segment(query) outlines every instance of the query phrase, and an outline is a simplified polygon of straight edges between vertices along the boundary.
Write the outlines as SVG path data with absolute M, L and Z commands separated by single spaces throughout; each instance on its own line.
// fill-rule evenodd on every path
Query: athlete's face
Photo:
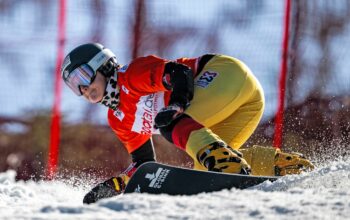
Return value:
M 83 95 L 88 101 L 92 103 L 96 103 L 102 100 L 106 88 L 106 84 L 107 80 L 100 72 L 97 72 L 97 74 L 93 82 L 88 86 L 80 86 L 80 89 Z

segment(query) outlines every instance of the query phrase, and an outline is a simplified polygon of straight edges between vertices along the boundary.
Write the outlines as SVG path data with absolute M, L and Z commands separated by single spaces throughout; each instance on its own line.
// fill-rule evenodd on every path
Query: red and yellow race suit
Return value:
M 251 135 L 260 121 L 264 107 L 264 100 L 263 91 L 259 83 L 246 65 L 237 59 L 222 55 L 215 55 L 198 70 L 200 58 L 180 58 L 175 61 L 186 65 L 193 70 L 195 79 L 194 96 L 185 113 L 214 133 L 208 138 L 203 136 L 208 133 L 202 129 L 186 134 L 185 146 L 180 146 L 194 159 L 198 151 L 215 139 L 222 139 L 234 149 L 238 149 Z M 135 59 L 132 63 L 123 67 L 118 70 L 118 85 L 120 89 L 120 104 L 116 111 L 109 109 L 108 118 L 110 126 L 130 153 L 136 150 L 150 138 L 152 134 L 159 134 L 158 130 L 154 129 L 154 119 L 159 110 L 168 104 L 171 92 L 164 87 L 163 82 L 164 65 L 170 61 L 154 56 L 148 56 Z

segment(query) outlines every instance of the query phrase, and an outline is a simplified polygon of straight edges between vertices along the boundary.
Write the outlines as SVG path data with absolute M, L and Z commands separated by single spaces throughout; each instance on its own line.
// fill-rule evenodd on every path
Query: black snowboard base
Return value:
M 257 185 L 267 180 L 274 181 L 279 177 L 254 176 L 235 174 L 230 174 L 195 170 L 171 166 L 153 162 L 147 162 L 139 167 L 130 180 L 124 192 L 125 193 L 131 193 L 135 192 L 142 193 L 158 194 L 181 195 L 191 195 L 206 192 L 211 192 L 234 188 L 243 189 Z

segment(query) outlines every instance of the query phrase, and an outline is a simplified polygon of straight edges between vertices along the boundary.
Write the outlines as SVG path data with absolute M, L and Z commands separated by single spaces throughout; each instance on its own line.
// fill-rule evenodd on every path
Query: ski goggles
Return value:
M 76 95 L 81 96 L 82 94 L 80 87 L 81 86 L 89 86 L 94 80 L 96 76 L 96 72 L 88 65 L 86 64 L 82 64 L 82 65 L 78 67 L 75 69 L 65 77 L 65 81 L 68 86 Z
M 81 64 L 81 65 L 70 72 L 66 70 L 61 74 L 63 74 L 63 78 L 65 82 L 68 86 L 76 95 L 81 96 L 82 94 L 80 87 L 81 86 L 88 86 L 92 84 L 96 76 L 96 73 L 97 69 L 105 63 L 111 58 L 116 56 L 108 49 L 103 49 L 86 64 Z M 69 59 L 66 65 L 62 65 L 64 70 L 69 64 L 70 66 L 70 62 Z

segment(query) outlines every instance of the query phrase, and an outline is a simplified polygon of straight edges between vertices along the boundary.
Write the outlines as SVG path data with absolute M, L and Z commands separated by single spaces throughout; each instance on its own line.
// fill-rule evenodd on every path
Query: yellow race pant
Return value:
M 216 140 L 222 140 L 235 149 L 239 149 L 253 133 L 257 126 L 262 116 L 264 109 L 264 96 L 262 87 L 249 68 L 242 62 L 235 58 L 223 55 L 215 55 L 204 67 L 200 73 L 195 79 L 194 97 L 189 108 L 184 112 L 206 127 L 192 132 L 186 146 L 186 151 L 197 163 L 196 156 L 199 150 Z

